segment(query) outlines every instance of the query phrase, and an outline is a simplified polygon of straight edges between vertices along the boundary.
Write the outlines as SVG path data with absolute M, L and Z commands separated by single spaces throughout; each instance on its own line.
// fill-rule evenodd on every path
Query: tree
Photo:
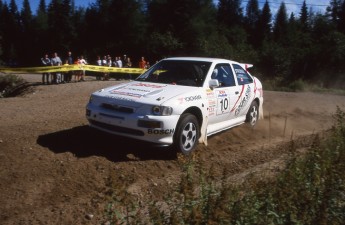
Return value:
M 343 1 L 341 5 L 340 11 L 339 13 L 339 17 L 338 28 L 340 32 L 345 33 L 345 1 Z
M 282 42 L 285 38 L 287 34 L 287 16 L 286 7 L 284 2 L 282 2 L 278 10 L 276 18 L 274 25 L 273 32 L 275 41 L 279 41 Z
M 149 13 L 148 17 L 151 24 L 150 28 L 150 32 L 158 32 L 162 37 L 166 36 L 175 39 L 176 43 L 181 43 L 183 46 L 183 52 L 184 54 L 192 52 L 200 54 L 200 44 L 206 40 L 209 34 L 216 31 L 215 22 L 216 10 L 211 0 L 204 0 L 200 1 L 190 0 L 187 1 L 183 0 L 153 0 L 148 6 L 148 11 Z
M 260 43 L 260 40 L 257 38 L 259 34 L 259 26 L 260 12 L 257 0 L 249 0 L 246 8 L 246 12 L 245 23 L 246 29 L 248 33 L 249 39 L 249 43 L 250 43 L 256 47 L 258 47 Z
M 300 19 L 299 19 L 301 26 L 304 31 L 308 31 L 310 26 L 309 25 L 309 16 L 307 7 L 306 2 L 305 0 L 303 2 L 303 4 L 301 8 L 300 15 Z
M 30 5 L 28 0 L 24 0 L 22 9 L 20 13 L 20 17 L 21 35 L 25 37 L 26 38 L 22 39 L 18 46 L 19 57 L 19 61 L 20 59 L 22 65 L 33 65 L 35 61 L 37 61 L 36 57 L 31 54 L 35 53 L 34 48 L 35 48 L 34 37 L 35 36 L 33 24 L 33 17 Z
M 219 0 L 218 5 L 218 10 L 217 19 L 218 23 L 227 27 L 231 28 L 235 26 L 242 26 L 243 24 L 243 10 L 241 6 L 241 0 Z
M 118 54 L 123 53 L 132 53 L 145 50 L 139 48 L 144 46 L 140 44 L 142 44 L 144 39 L 146 30 L 146 20 L 145 15 L 142 11 L 142 5 L 140 1 L 130 0 L 112 0 L 110 4 L 109 11 L 109 28 L 113 26 L 116 28 L 116 34 L 113 36 L 110 35 L 113 45 L 110 49 Z
M 261 12 L 258 23 L 258 28 L 257 37 L 259 44 L 259 46 L 261 46 L 264 40 L 268 40 L 271 38 L 271 34 L 272 24 L 271 26 L 272 20 L 272 16 L 268 1 L 266 0 Z
M 52 0 L 48 7 L 48 27 L 49 43 L 51 47 L 50 51 L 53 52 L 57 51 L 58 52 L 65 52 L 69 50 L 72 42 L 75 37 L 75 28 L 72 22 L 72 16 L 74 11 L 73 4 L 71 4 L 71 0 Z
M 9 64 L 12 65 L 16 65 L 18 62 L 18 57 L 19 55 L 17 50 L 20 42 L 21 41 L 20 28 L 20 17 L 16 3 L 14 0 L 10 0 L 9 7 L 7 4 L 3 4 L 1 15 L 2 15 L 2 21 L 1 19 L 2 24 L 3 49 L 4 61 Z
M 330 6 L 327 7 L 326 12 L 331 21 L 335 24 L 337 24 L 339 19 L 339 14 L 341 6 L 341 0 L 330 0 Z

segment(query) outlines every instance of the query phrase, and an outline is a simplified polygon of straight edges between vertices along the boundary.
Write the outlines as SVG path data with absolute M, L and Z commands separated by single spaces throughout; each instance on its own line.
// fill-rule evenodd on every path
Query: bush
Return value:
M 345 219 L 345 117 L 345 113 L 338 108 L 334 117 L 335 123 L 327 139 L 321 139 L 318 135 L 314 136 L 313 142 L 305 154 L 296 154 L 297 144 L 293 141 L 286 147 L 292 154 L 284 171 L 273 180 L 263 179 L 258 181 L 254 180 L 245 181 L 244 185 L 232 186 L 216 183 L 212 175 L 212 167 L 207 173 L 196 160 L 186 159 L 182 166 L 184 173 L 176 190 L 163 201 L 155 202 L 151 200 L 147 200 L 149 207 L 145 220 L 141 217 L 140 221 L 136 220 L 138 213 L 138 206 L 131 212 L 131 207 L 135 201 L 116 200 L 116 208 L 125 208 L 130 211 L 120 212 L 114 208 L 110 208 L 111 216 L 107 216 L 111 224 L 144 224 L 149 221 L 153 224 L 321 224 L 341 225 Z M 115 196 L 121 196 L 118 192 Z M 124 204 L 120 207 L 117 204 Z
M 20 94 L 24 92 L 28 86 L 28 84 L 23 78 L 19 77 L 16 75 L 8 74 L 10 75 L 0 75 L 0 98 L 8 97 L 12 97 Z

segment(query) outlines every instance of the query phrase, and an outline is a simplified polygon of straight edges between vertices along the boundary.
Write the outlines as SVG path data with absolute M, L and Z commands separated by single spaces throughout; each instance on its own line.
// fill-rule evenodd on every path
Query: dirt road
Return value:
M 34 85 L 33 92 L 20 97 L 0 99 L 0 224 L 102 224 L 106 219 L 104 211 L 109 201 L 110 191 L 114 188 L 120 188 L 121 183 L 130 183 L 125 187 L 127 191 L 141 198 L 151 197 L 159 200 L 178 182 L 181 171 L 181 161 L 169 148 L 157 147 L 141 142 L 102 133 L 88 127 L 85 117 L 85 106 L 91 93 L 103 87 L 112 85 L 120 81 L 95 81 L 89 76 L 88 81 L 58 85 Z M 214 169 L 214 175 L 221 177 L 226 168 L 226 178 L 230 183 L 235 179 L 245 179 L 243 174 L 278 160 L 285 152 L 277 146 L 291 139 L 296 139 L 300 136 L 319 132 L 328 128 L 333 124 L 332 115 L 338 106 L 345 110 L 345 96 L 327 94 L 270 92 L 266 91 L 264 95 L 264 111 L 265 119 L 260 121 L 257 127 L 253 130 L 244 125 L 208 138 L 208 146 L 199 145 L 196 151 L 198 161 Z M 40 75 L 22 75 L 25 79 L 34 83 L 40 80 Z

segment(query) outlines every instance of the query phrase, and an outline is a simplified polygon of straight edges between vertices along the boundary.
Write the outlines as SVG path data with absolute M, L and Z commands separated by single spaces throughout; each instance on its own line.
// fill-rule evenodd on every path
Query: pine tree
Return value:
M 310 26 L 309 25 L 309 16 L 307 7 L 306 2 L 305 0 L 304 1 L 301 8 L 299 21 L 300 21 L 301 26 L 304 31 L 308 31 Z
M 246 12 L 245 23 L 246 29 L 248 33 L 249 39 L 249 43 L 250 43 L 256 47 L 260 44 L 260 40 L 257 38 L 259 33 L 259 24 L 260 12 L 257 0 L 249 0 L 246 8 Z
M 243 24 L 243 10 L 241 6 L 241 0 L 219 0 L 218 5 L 218 13 L 217 17 L 218 23 L 222 24 L 230 28 L 236 26 L 242 26 Z
M 272 24 L 272 16 L 268 1 L 266 0 L 264 5 L 261 11 L 260 17 L 259 18 L 258 33 L 257 33 L 260 45 L 265 40 L 269 40 L 271 36 L 271 31 L 272 27 L 271 22 Z
M 287 34 L 287 24 L 288 24 L 287 20 L 287 16 L 286 7 L 284 2 L 282 2 L 277 13 L 276 18 L 274 25 L 273 30 L 274 37 L 276 41 L 280 41 L 284 40 Z

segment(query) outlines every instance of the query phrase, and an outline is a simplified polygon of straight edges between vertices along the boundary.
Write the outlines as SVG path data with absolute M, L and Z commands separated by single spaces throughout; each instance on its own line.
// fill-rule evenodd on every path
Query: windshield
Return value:
M 136 80 L 143 81 L 159 83 L 180 85 L 189 86 L 202 87 L 204 80 L 212 62 L 193 61 L 181 60 L 163 60 L 156 64 L 147 71 L 138 77 Z

